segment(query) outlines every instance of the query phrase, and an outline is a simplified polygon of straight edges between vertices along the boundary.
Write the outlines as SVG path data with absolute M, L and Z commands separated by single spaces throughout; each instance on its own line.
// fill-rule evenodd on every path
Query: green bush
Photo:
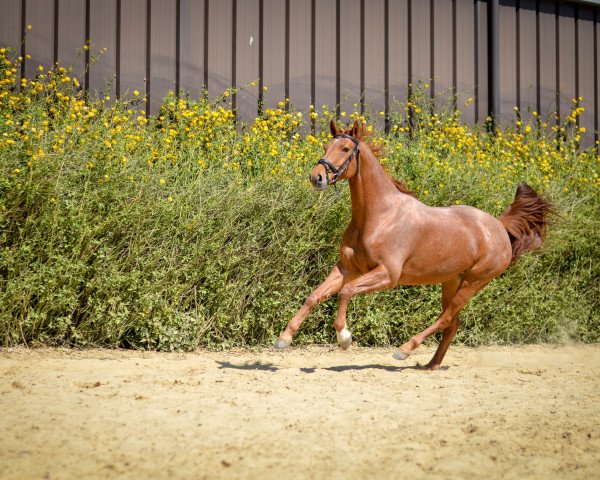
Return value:
M 103 346 L 166 350 L 270 344 L 337 260 L 339 242 L 350 217 L 349 189 L 342 185 L 340 198 L 331 190 L 315 194 L 306 180 L 308 170 L 320 156 L 330 112 L 295 112 L 283 102 L 250 124 L 237 123 L 227 107 L 231 91 L 215 101 L 167 98 L 159 115 L 147 117 L 136 109 L 137 97 L 116 101 L 86 97 L 68 71 L 57 67 L 22 85 L 10 67 L 0 73 L 0 344 Z M 516 186 L 523 179 L 552 199 L 560 215 L 551 226 L 545 248 L 523 258 L 481 292 L 462 312 L 463 325 L 456 338 L 464 344 L 583 341 L 600 341 L 599 277 L 600 239 L 599 161 L 594 151 L 578 149 L 580 130 L 570 119 L 582 114 L 578 103 L 562 124 L 553 130 L 534 117 L 506 126 L 495 136 L 462 123 L 457 112 L 432 115 L 419 99 L 394 108 L 390 134 L 375 134 L 388 152 L 381 160 L 391 174 L 406 181 L 427 204 L 468 203 L 498 215 L 512 200 Z M 397 344 L 431 324 L 440 311 L 440 287 L 405 287 L 352 299 L 348 321 L 356 341 L 364 345 Z M 317 307 L 297 335 L 298 343 L 334 342 L 332 323 L 338 303 L 334 298 Z M 311 135 L 307 117 L 315 119 L 317 131 Z

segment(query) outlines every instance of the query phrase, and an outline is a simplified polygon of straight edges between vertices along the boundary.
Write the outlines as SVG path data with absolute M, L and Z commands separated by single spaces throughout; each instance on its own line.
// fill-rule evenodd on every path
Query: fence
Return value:
M 199 95 L 204 87 L 214 96 L 233 86 L 248 85 L 232 99 L 242 118 L 254 118 L 260 98 L 268 106 L 287 98 L 301 110 L 311 105 L 338 105 L 338 113 L 362 108 L 387 112 L 396 101 L 405 100 L 413 83 L 423 80 L 438 105 L 446 103 L 456 94 L 467 122 L 482 122 L 491 112 L 502 121 L 513 119 L 514 107 L 547 115 L 554 123 L 553 112 L 568 113 L 573 98 L 584 97 L 580 104 L 587 110 L 580 121 L 587 131 L 585 141 L 587 145 L 598 139 L 599 96 L 598 83 L 598 6 L 599 2 L 576 2 L 537 0 L 271 0 L 0 0 L 0 44 L 19 47 L 23 57 L 28 53 L 32 58 L 25 61 L 24 75 L 33 76 L 39 64 L 70 63 L 81 73 L 85 88 L 108 91 L 117 96 L 136 90 L 147 95 L 147 111 L 155 112 L 169 90 Z M 89 51 L 78 57 L 75 52 L 89 39 L 97 50 L 105 46 L 109 50 L 83 74 L 83 67 Z M 33 26 L 22 45 L 21 38 L 28 24 Z

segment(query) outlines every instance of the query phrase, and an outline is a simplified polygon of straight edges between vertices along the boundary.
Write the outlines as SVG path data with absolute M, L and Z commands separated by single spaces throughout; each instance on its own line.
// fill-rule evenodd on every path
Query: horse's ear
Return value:
M 333 137 L 339 133 L 339 131 L 333 119 L 330 122 L 330 131 Z
M 351 129 L 351 135 L 356 138 L 360 138 L 361 136 L 362 131 L 362 127 L 356 119 Z

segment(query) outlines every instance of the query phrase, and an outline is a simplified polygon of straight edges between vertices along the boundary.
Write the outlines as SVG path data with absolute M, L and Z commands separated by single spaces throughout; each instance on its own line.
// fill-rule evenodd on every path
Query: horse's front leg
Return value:
M 338 264 L 333 269 L 329 275 L 323 283 L 309 295 L 303 305 L 297 313 L 290 321 L 285 329 L 280 335 L 274 346 L 277 350 L 286 348 L 291 344 L 293 336 L 297 331 L 312 309 L 318 304 L 327 298 L 336 293 L 342 288 L 344 277 Z
M 338 344 L 342 350 L 346 350 L 352 344 L 352 337 L 346 325 L 346 318 L 347 308 L 350 300 L 355 294 L 372 292 L 391 288 L 394 286 L 388 271 L 383 265 L 379 265 L 378 267 L 363 275 L 346 283 L 340 290 L 340 303 L 336 318 L 333 325 L 336 331 Z

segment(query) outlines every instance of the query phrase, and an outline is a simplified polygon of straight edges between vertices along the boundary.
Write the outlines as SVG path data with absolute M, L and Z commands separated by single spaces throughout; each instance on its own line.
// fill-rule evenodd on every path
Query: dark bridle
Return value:
M 337 133 L 333 138 L 343 138 L 350 139 L 354 144 L 354 148 L 342 165 L 337 169 L 331 162 L 324 158 L 320 159 L 317 164 L 323 165 L 326 171 L 327 183 L 335 185 L 340 176 L 346 171 L 354 157 L 356 156 L 357 162 L 357 174 L 359 170 L 359 158 L 360 150 L 358 146 L 359 144 L 359 140 L 353 136 L 341 133 Z M 330 178 L 329 173 L 333 174 L 331 180 Z

